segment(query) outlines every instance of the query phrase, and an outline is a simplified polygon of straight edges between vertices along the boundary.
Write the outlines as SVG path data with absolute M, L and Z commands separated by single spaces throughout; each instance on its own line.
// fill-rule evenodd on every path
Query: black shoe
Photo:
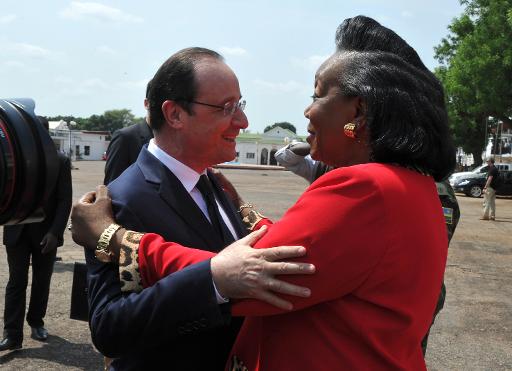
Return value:
M 46 341 L 48 337 L 48 332 L 45 328 L 41 326 L 42 327 L 32 327 L 31 330 L 31 337 L 36 340 L 41 341 Z
M 21 349 L 22 347 L 22 342 L 20 341 L 15 341 L 14 339 L 7 337 L 0 342 L 0 351 L 11 350 Z

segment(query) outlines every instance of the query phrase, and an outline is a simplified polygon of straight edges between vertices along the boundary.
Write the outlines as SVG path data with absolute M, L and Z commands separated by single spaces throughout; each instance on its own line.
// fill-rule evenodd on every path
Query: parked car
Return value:
M 486 182 L 487 174 L 474 174 L 464 177 L 458 178 L 453 186 L 454 191 L 466 194 L 467 196 L 474 197 L 481 197 L 483 193 L 483 189 Z M 496 189 L 496 194 L 499 195 L 509 196 L 512 195 L 512 171 L 506 171 L 500 170 L 499 177 L 498 185 Z
M 468 176 L 473 176 L 486 175 L 488 171 L 488 164 L 484 164 L 468 172 L 457 172 L 452 174 L 449 178 L 449 183 L 453 188 L 457 181 L 464 178 L 468 178 Z M 499 171 L 512 171 L 512 164 L 506 163 L 495 163 L 495 165 Z

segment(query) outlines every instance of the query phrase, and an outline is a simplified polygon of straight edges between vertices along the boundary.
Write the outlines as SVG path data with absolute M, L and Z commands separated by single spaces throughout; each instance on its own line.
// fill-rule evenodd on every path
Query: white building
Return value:
M 50 134 L 58 150 L 71 155 L 72 160 L 102 160 L 103 155 L 106 151 L 110 140 L 110 132 L 106 131 L 88 131 L 72 130 L 72 124 L 71 127 L 71 131 L 69 125 L 65 121 L 61 120 L 62 121 L 49 121 L 50 130 Z
M 304 141 L 304 138 L 297 135 L 290 130 L 279 127 L 276 127 L 263 134 L 241 133 L 236 140 L 236 148 L 237 156 L 235 160 L 236 163 L 266 165 L 277 165 L 274 155 L 277 150 L 291 142 L 293 140 Z
M 49 121 L 50 134 L 58 150 L 67 154 L 71 153 L 72 160 L 101 160 L 108 147 L 111 137 L 109 131 L 88 131 L 72 130 L 73 122 L 69 125 L 66 121 Z M 236 148 L 237 156 L 234 163 L 266 165 L 277 165 L 274 155 L 277 150 L 294 140 L 299 141 L 304 141 L 304 137 L 299 136 L 287 129 L 276 127 L 263 134 L 241 133 L 236 140 Z

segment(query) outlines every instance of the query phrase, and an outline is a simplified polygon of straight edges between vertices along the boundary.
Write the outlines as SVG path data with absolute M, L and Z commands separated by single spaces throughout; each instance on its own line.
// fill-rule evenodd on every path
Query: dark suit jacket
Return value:
M 42 222 L 14 225 L 4 227 L 3 240 L 4 245 L 9 246 L 15 246 L 22 234 L 26 234 L 30 238 L 33 243 L 39 243 L 46 233 L 51 232 L 58 238 L 58 246 L 62 246 L 63 242 L 63 233 L 67 224 L 68 219 L 72 203 L 72 193 L 71 170 L 69 158 L 58 151 L 59 167 L 58 176 L 55 187 L 51 192 L 47 201 L 43 208 L 45 214 L 45 218 Z
M 217 305 L 212 280 L 209 261 L 197 264 L 167 277 L 138 294 L 122 295 L 120 288 L 118 268 L 111 264 L 102 264 L 96 261 L 91 252 L 86 252 L 89 270 L 90 326 L 94 344 L 105 355 L 119 358 L 112 363 L 113 369 L 223 370 L 224 366 L 240 325 L 238 320 L 231 321 L 229 306 Z M 217 252 L 224 246 L 214 233 L 210 224 L 178 179 L 157 159 L 144 148 L 136 162 L 109 186 L 113 202 L 116 220 L 126 227 L 134 230 L 160 233 L 164 238 L 189 246 Z M 239 235 L 244 236 L 246 232 L 235 210 L 216 182 L 212 180 L 218 196 Z
M 135 162 L 143 145 L 148 143 L 153 136 L 153 133 L 145 121 L 141 123 L 132 125 L 115 131 L 107 150 L 107 160 L 105 166 L 105 171 L 104 184 L 106 185 L 115 179 L 126 169 Z

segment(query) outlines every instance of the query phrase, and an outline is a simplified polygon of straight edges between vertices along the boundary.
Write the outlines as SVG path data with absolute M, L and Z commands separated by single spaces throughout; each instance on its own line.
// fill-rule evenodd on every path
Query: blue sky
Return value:
M 361 14 L 372 17 L 395 31 L 415 48 L 427 66 L 432 69 L 436 66 L 433 49 L 447 33 L 447 25 L 463 11 L 458 0 L 406 1 L 399 0 L 317 1 L 257 1 L 237 0 L 197 1 L 148 0 L 84 1 L 54 0 L 42 1 L 2 0 L 0 12 L 0 97 L 30 97 L 36 100 L 36 113 L 43 115 L 71 115 L 85 117 L 112 109 L 129 108 L 137 116 L 144 116 L 143 101 L 146 83 L 169 56 L 183 47 L 201 46 L 213 49 L 222 53 L 239 78 L 242 93 L 247 101 L 246 111 L 252 132 L 262 131 L 265 126 L 280 121 L 289 121 L 296 126 L 300 134 L 305 134 L 307 123 L 302 112 L 311 100 L 315 70 L 334 49 L 334 36 L 337 26 L 346 18 Z

